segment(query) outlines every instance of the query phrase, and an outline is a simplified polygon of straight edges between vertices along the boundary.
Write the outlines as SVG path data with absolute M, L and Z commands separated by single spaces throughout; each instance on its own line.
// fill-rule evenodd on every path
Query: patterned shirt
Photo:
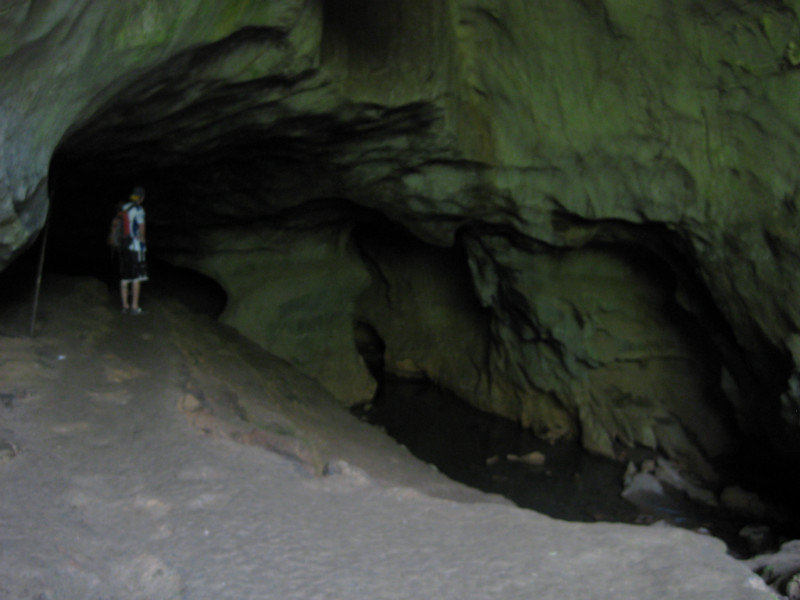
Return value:
M 122 209 L 127 215 L 127 221 L 130 227 L 131 242 L 128 249 L 137 252 L 143 251 L 145 246 L 144 242 L 141 238 L 145 222 L 145 212 L 143 207 L 135 202 L 129 202 L 124 205 Z

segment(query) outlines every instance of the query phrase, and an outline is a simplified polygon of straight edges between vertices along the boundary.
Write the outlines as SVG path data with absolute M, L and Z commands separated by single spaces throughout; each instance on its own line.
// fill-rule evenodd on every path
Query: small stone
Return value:
M 661 482 L 652 475 L 648 473 L 637 473 L 630 481 L 621 494 L 623 498 L 635 503 L 644 496 L 652 495 L 661 496 L 665 493 Z
M 322 472 L 324 476 L 336 476 L 352 484 L 359 486 L 370 485 L 372 481 L 368 474 L 360 468 L 354 466 L 343 460 L 331 460 L 325 464 Z
M 509 462 L 517 462 L 535 466 L 541 466 L 545 464 L 546 458 L 544 454 L 538 451 L 534 451 L 524 455 L 508 454 L 507 453 L 506 458 Z
M 0 441 L 0 464 L 8 462 L 12 460 L 18 453 L 18 449 L 13 443 L 4 441 Z
M 203 406 L 202 401 L 194 395 L 189 393 L 183 395 L 179 401 L 179 409 L 185 412 L 195 412 L 200 410 Z
M 745 540 L 753 554 L 758 554 L 767 551 L 771 546 L 775 544 L 775 538 L 770 529 L 765 525 L 751 524 L 743 527 L 737 534 Z
M 534 466 L 543 466 L 546 462 L 546 458 L 545 454 L 539 451 L 534 451 L 527 454 L 518 457 L 518 461 L 522 463 Z

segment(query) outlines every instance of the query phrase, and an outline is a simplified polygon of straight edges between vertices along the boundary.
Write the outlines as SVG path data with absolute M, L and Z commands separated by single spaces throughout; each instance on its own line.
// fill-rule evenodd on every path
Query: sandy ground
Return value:
M 26 336 L 29 307 L 10 300 L 0 308 L 0 600 L 39 600 L 460 599 L 711 599 L 738 600 L 775 598 L 758 576 L 728 555 L 717 539 L 662 525 L 576 524 L 554 520 L 455 483 L 418 461 L 395 442 L 336 407 L 314 382 L 204 317 L 193 314 L 174 301 L 147 297 L 148 315 L 122 316 L 105 286 L 95 280 L 51 278 L 45 283 L 36 338 Z

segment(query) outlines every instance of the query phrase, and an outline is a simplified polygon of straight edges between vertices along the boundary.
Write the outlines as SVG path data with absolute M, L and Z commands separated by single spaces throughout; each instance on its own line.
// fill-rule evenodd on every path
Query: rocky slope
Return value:
M 28 306 L 5 302 L 0 305 L 0 400 L 0 595 L 5 600 L 101 598 L 140 600 L 241 600 L 249 598 L 454 599 L 563 598 L 565 593 L 583 598 L 767 600 L 776 597 L 748 567 L 726 555 L 724 545 L 714 538 L 661 525 L 571 524 L 520 509 L 447 480 L 380 433 L 347 414 L 317 383 L 227 329 L 192 314 L 182 305 L 148 295 L 149 314 L 136 317 L 119 314 L 112 296 L 99 281 L 46 278 L 36 338 L 27 338 Z

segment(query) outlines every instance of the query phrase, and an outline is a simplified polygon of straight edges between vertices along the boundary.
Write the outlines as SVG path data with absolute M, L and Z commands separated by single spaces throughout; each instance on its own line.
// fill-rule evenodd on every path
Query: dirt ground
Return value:
M 232 332 L 174 300 L 145 292 L 145 316 L 121 315 L 107 286 L 96 280 L 52 276 L 45 279 L 35 337 L 28 337 L 30 309 L 24 290 L 5 288 L 0 303 L 0 600 L 49 600 L 450 599 L 692 599 L 759 600 L 777 597 L 744 564 L 729 557 L 718 539 L 663 525 L 579 524 L 555 520 L 448 480 L 388 437 L 339 408 L 316 383 Z

